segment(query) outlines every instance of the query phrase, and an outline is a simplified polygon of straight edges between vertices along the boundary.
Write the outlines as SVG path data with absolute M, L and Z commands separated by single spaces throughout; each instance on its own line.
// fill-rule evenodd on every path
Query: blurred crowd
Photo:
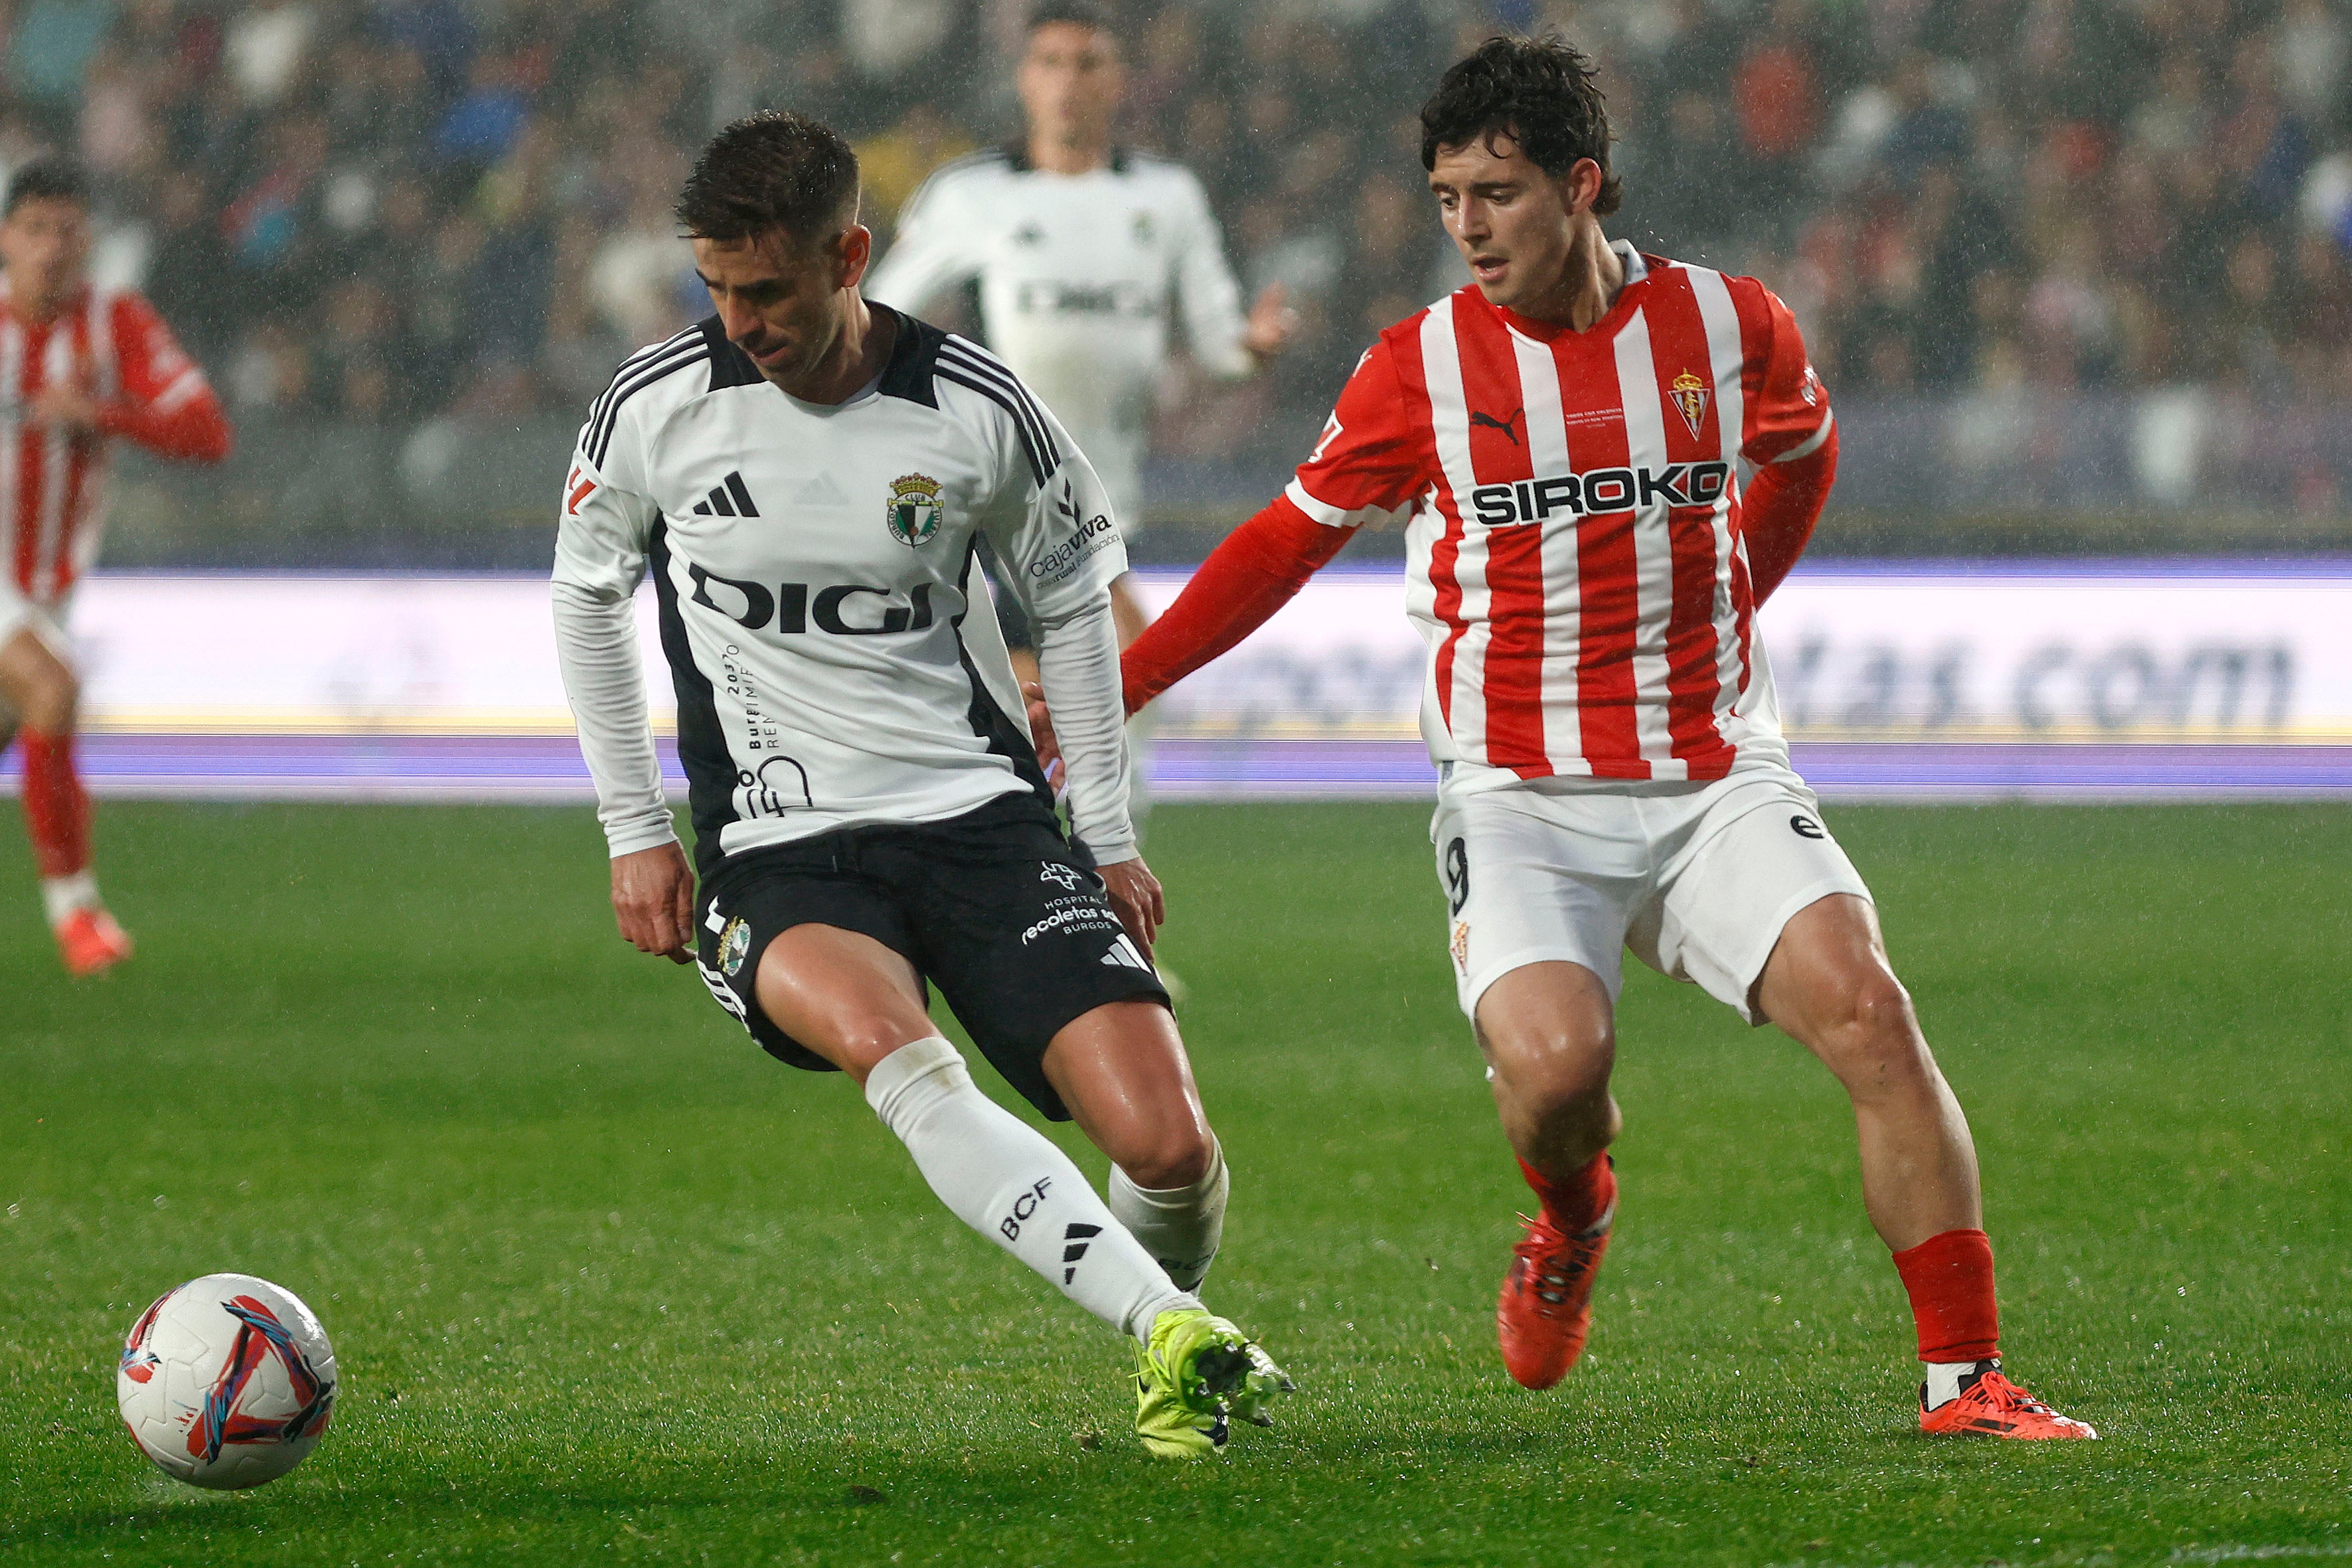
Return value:
M 1209 456 L 1320 413 L 1367 338 L 1458 280 L 1419 178 L 1415 110 L 1448 58 L 1486 32 L 1554 25 L 1602 61 L 1628 198 L 1612 228 L 1649 248 L 1764 277 L 1798 311 L 1823 374 L 1843 396 L 2201 386 L 2303 399 L 2352 395 L 2352 35 L 2340 0 L 1607 0 L 1583 5 L 1441 0 L 1112 1 L 1131 66 L 1129 138 L 1195 165 L 1220 208 L 1246 288 L 1284 281 L 1305 315 L 1298 350 L 1240 398 L 1168 397 L 1163 447 Z M 247 420 L 321 414 L 387 421 L 577 409 L 625 352 L 705 311 L 667 212 L 692 151 L 719 123 L 761 105 L 795 106 L 835 123 L 860 147 L 877 232 L 933 166 L 1016 130 L 1008 80 L 1026 5 L 1014 0 L 0 0 L 6 33 L 0 167 L 50 147 L 76 153 L 97 180 L 106 237 L 100 266 L 147 289 Z

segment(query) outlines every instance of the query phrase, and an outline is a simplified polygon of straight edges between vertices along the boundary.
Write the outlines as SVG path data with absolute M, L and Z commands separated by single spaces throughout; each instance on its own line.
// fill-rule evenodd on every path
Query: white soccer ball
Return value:
M 337 1385 L 335 1353 L 317 1319 L 297 1297 L 275 1285 L 250 1276 L 223 1272 L 200 1278 L 164 1294 L 137 1320 L 123 1345 L 118 1374 L 118 1402 L 124 1423 L 142 1451 L 170 1477 L 202 1488 L 227 1489 L 259 1486 L 293 1469 L 316 1447 L 331 1418 Z

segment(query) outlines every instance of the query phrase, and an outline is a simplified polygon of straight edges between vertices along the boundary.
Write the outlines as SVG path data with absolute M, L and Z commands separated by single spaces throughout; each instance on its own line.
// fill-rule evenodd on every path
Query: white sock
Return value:
M 98 907 L 100 900 L 94 872 L 88 868 L 67 876 L 42 879 L 42 890 L 48 923 L 54 928 L 78 910 Z
M 1147 1190 L 1137 1185 L 1120 1167 L 1113 1166 L 1108 1184 L 1109 1210 L 1152 1256 L 1180 1289 L 1198 1292 L 1219 1247 L 1231 1183 L 1221 1148 L 1213 1142 L 1210 1169 L 1196 1182 L 1184 1187 Z
M 1923 1400 L 1924 1408 L 1932 1410 L 1958 1397 L 1966 1383 L 1980 1369 L 1998 1369 L 1998 1358 L 1983 1362 L 1926 1363 L 1926 1385 Z
M 934 1036 L 902 1046 L 876 1067 L 866 1083 L 866 1099 L 885 1124 L 906 1143 L 924 1178 L 950 1210 L 1057 1286 L 1071 1300 L 1116 1329 L 1144 1339 L 1160 1311 L 1201 1305 L 1194 1296 L 1176 1289 L 1141 1245 L 1117 1221 L 1075 1164 L 1055 1145 L 978 1090 L 961 1055 L 946 1039 Z

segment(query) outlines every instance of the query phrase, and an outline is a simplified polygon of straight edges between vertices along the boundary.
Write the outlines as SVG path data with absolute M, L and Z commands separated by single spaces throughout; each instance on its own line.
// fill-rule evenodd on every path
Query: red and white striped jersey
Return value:
M 114 437 L 130 438 L 167 457 L 214 462 L 227 455 L 228 423 L 200 368 L 184 353 L 152 306 L 138 295 L 86 289 L 47 321 L 26 320 L 0 289 L 0 567 L 13 590 L 44 605 L 60 602 L 95 557 L 104 521 L 107 452 Z M 78 389 L 99 405 L 97 429 L 78 429 L 36 417 L 35 402 L 50 389 Z
M 1829 437 L 1831 411 L 1788 309 L 1759 282 L 1639 253 L 1619 241 L 1626 282 L 1606 315 L 1583 332 L 1518 317 L 1467 287 L 1385 331 L 1358 364 L 1320 440 L 1283 498 L 1309 520 L 1338 527 L 1407 517 L 1409 611 L 1431 649 L 1421 723 L 1435 761 L 1490 766 L 1524 779 L 1559 775 L 1627 780 L 1710 780 L 1726 776 L 1745 746 L 1781 747 L 1769 674 L 1754 636 L 1752 587 L 1741 532 L 1740 468 L 1805 457 Z

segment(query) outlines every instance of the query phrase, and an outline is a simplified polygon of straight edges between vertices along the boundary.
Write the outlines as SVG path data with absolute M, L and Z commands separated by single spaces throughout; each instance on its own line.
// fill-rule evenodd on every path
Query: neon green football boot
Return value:
M 1149 1342 L 1137 1344 L 1138 1432 L 1149 1453 L 1162 1458 L 1199 1458 L 1222 1451 L 1229 1436 L 1228 1415 L 1236 1415 L 1257 1425 L 1272 1425 L 1265 1409 L 1276 1396 L 1294 1391 L 1293 1381 L 1232 1323 L 1197 1308 L 1162 1311 L 1154 1321 Z

